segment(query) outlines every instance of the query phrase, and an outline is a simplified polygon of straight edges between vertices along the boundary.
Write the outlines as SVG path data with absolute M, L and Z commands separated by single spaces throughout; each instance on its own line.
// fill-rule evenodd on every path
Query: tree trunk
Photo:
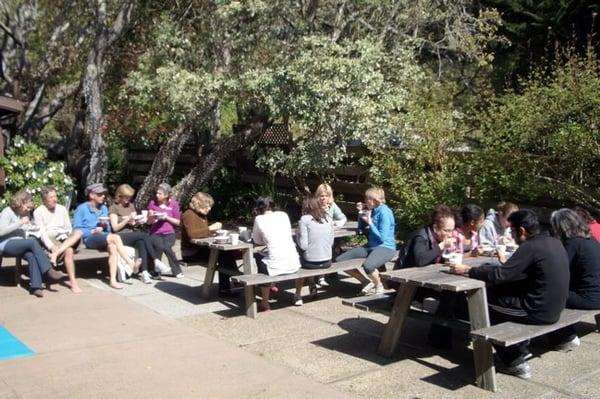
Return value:
M 184 145 L 190 137 L 192 130 L 188 125 L 180 125 L 170 136 L 168 140 L 161 147 L 155 158 L 150 170 L 137 194 L 135 204 L 137 209 L 145 209 L 149 200 L 151 199 L 157 186 L 168 178 L 172 173 L 174 169 L 176 161 Z
M 236 153 L 260 137 L 263 133 L 272 123 L 266 116 L 258 116 L 248 124 L 236 126 L 233 135 L 223 140 L 214 147 L 210 154 L 201 159 L 199 163 L 182 179 L 178 182 L 173 191 L 173 196 L 177 198 L 181 205 L 186 205 L 194 192 L 207 182 L 231 155 Z

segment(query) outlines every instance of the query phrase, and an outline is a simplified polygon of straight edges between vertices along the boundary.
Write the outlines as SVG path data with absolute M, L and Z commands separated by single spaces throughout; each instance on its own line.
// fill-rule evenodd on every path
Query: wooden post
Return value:
M 244 286 L 244 296 L 246 311 L 246 315 L 252 318 L 256 318 L 257 310 L 255 290 L 254 286 Z M 255 263 L 254 263 L 252 247 L 248 246 L 249 247 L 243 250 L 243 271 L 244 275 L 251 275 L 257 273 L 257 268 Z
M 493 359 L 492 345 L 485 340 L 475 339 L 473 342 L 473 352 L 477 386 L 490 391 L 495 392 L 497 388 L 495 370 Z M 485 287 L 467 292 L 468 305 L 472 331 L 490 326 L 489 315 L 487 307 L 487 299 Z
M 398 344 L 402 331 L 403 325 L 405 321 L 417 288 L 416 286 L 409 284 L 402 284 L 399 289 L 395 299 L 388 323 L 386 325 L 378 350 L 378 354 L 382 356 L 389 357 L 393 356 Z
M 210 248 L 209 257 L 207 268 L 205 275 L 204 282 L 202 290 L 202 299 L 207 300 L 210 298 L 210 292 L 212 284 L 214 277 L 218 255 L 219 250 L 215 248 Z

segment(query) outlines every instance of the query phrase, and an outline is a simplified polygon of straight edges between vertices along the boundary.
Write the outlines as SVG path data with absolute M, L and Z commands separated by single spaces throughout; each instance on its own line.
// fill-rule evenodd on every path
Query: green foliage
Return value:
M 74 184 L 72 180 L 65 172 L 65 165 L 61 162 L 52 162 L 48 161 L 46 151 L 35 144 L 27 142 L 20 137 L 16 137 L 12 145 L 6 152 L 5 156 L 0 159 L 0 166 L 4 169 L 6 176 L 6 190 L 0 203 L 3 207 L 8 205 L 12 196 L 18 191 L 24 189 L 33 195 L 36 206 L 42 203 L 40 194 L 42 188 L 50 185 L 55 187 L 60 198 L 65 198 L 66 195 L 74 189 Z
M 372 148 L 371 153 L 364 161 L 371 165 L 371 178 L 378 184 L 387 187 L 387 192 L 399 223 L 399 232 L 406 233 L 427 222 L 430 212 L 434 206 L 442 203 L 452 206 L 458 206 L 463 202 L 466 195 L 467 168 L 464 159 L 466 127 L 463 116 L 456 108 L 453 102 L 457 89 L 453 84 L 444 84 L 430 79 L 418 88 L 407 105 L 405 123 L 397 139 L 399 146 L 395 148 Z
M 497 97 L 487 113 L 479 116 L 482 124 L 478 134 L 482 146 L 480 156 L 474 160 L 478 174 L 475 182 L 482 196 L 508 195 L 533 201 L 554 199 L 564 204 L 579 202 L 596 208 L 600 208 L 600 178 L 596 172 L 600 166 L 600 63 L 593 51 L 588 51 L 587 55 L 581 56 L 571 53 L 566 54 L 566 60 L 544 69 L 538 69 L 520 82 L 519 90 Z

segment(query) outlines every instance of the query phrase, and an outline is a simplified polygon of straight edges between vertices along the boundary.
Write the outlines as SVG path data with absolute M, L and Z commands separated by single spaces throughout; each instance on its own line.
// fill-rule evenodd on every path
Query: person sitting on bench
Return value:
M 81 289 L 78 285 L 75 274 L 74 250 L 78 245 L 84 233 L 80 230 L 73 230 L 71 224 L 68 211 L 64 206 L 58 203 L 58 197 L 56 188 L 51 185 L 42 189 L 41 193 L 43 204 L 36 208 L 33 214 L 35 223 L 43 229 L 45 234 L 42 236 L 45 246 L 52 251 L 50 255 L 50 260 L 51 264 L 56 265 L 58 259 L 62 254 L 69 281 L 69 287 L 73 293 L 80 293 Z
M 130 258 L 126 250 L 120 237 L 116 234 L 111 233 L 111 229 L 108 214 L 108 210 L 104 202 L 107 191 L 105 187 L 100 183 L 93 183 L 86 187 L 85 192 L 88 200 L 77 207 L 74 215 L 73 228 L 82 230 L 83 234 L 83 242 L 86 248 L 100 250 L 107 250 L 109 256 L 108 260 L 109 268 L 109 284 L 112 289 L 123 289 L 116 279 L 118 256 L 127 262 L 134 272 L 137 272 L 141 263 L 141 258 L 134 261 Z
M 302 267 L 308 269 L 322 269 L 331 267 L 332 251 L 331 249 L 334 241 L 334 228 L 332 219 L 321 205 L 316 197 L 307 197 L 303 203 L 303 215 L 300 220 L 296 237 L 298 246 L 302 250 L 301 261 Z M 303 305 L 301 292 L 304 282 L 303 278 L 296 279 L 296 289 L 294 303 L 297 307 Z M 312 294 L 316 296 L 316 288 L 313 278 L 310 284 Z
M 563 245 L 557 239 L 540 233 L 540 224 L 537 216 L 532 210 L 522 209 L 511 214 L 507 219 L 511 229 L 511 236 L 520 246 L 509 259 L 505 260 L 505 254 L 499 251 L 498 256 L 502 266 L 486 265 L 471 267 L 461 264 L 450 264 L 450 272 L 458 274 L 466 274 L 472 278 L 483 280 L 491 286 L 488 290 L 488 302 L 490 310 L 490 320 L 493 325 L 508 321 L 525 324 L 552 324 L 558 321 L 567 299 L 569 288 L 569 261 Z M 525 359 L 529 354 L 527 346 L 529 342 L 525 341 L 508 347 L 495 346 L 498 356 L 506 367 L 505 372 L 526 379 L 531 378 L 530 368 Z
M 357 278 L 363 285 L 360 294 L 367 295 L 374 293 L 378 294 L 383 293 L 384 288 L 380 278 L 378 269 L 392 259 L 396 253 L 395 230 L 395 219 L 392 211 L 385 203 L 385 194 L 382 188 L 372 187 L 365 191 L 365 203 L 357 202 L 357 209 L 359 213 L 358 229 L 364 231 L 368 234 L 368 241 L 366 246 L 356 247 L 338 256 L 335 261 L 342 261 L 359 258 L 365 258 L 363 268 L 369 279 L 358 270 L 347 271 L 351 276 Z
M 126 183 L 118 186 L 115 192 L 115 202 L 110 206 L 109 211 L 110 224 L 113 232 L 119 235 L 124 245 L 135 248 L 141 260 L 140 271 L 137 275 L 144 284 L 152 284 L 151 277 L 149 270 L 149 265 L 152 264 L 153 268 L 158 272 L 167 272 L 170 268 L 160 260 L 148 234 L 141 231 L 133 231 L 145 222 L 143 215 L 138 215 L 135 206 L 131 200 L 136 191 Z
M 555 236 L 561 240 L 566 250 L 568 256 L 570 272 L 569 289 L 566 307 L 574 309 L 600 309 L 600 243 L 591 236 L 590 228 L 580 215 L 570 209 L 564 208 L 551 213 L 551 223 Z M 574 326 L 569 326 L 550 334 L 551 341 L 557 345 L 556 350 L 567 351 L 580 346 L 580 341 L 575 332 Z
M 207 217 L 214 204 L 214 200 L 212 196 L 206 193 L 198 192 L 192 197 L 188 209 L 182 214 L 181 221 L 182 228 L 181 233 L 181 248 L 182 260 L 185 262 L 204 262 L 208 261 L 210 249 L 207 247 L 202 247 L 191 243 L 191 239 L 200 239 L 209 237 L 212 233 L 222 228 L 222 224 L 219 222 L 209 224 Z M 237 271 L 236 254 L 232 251 L 219 251 L 219 255 L 217 261 L 219 269 L 228 269 L 233 271 Z M 219 287 L 218 295 L 224 297 L 236 295 L 231 290 L 231 284 L 229 275 L 220 271 L 218 272 Z
M 26 234 L 26 230 L 31 224 L 31 220 L 29 216 L 33 206 L 32 196 L 27 191 L 21 190 L 14 194 L 10 202 L 10 206 L 3 209 L 0 215 L 0 253 L 4 255 L 13 256 L 21 256 L 27 261 L 29 270 L 30 283 L 29 288 L 31 294 L 37 297 L 44 297 L 42 286 L 42 275 L 45 275 L 51 279 L 57 281 L 62 279 L 63 275 L 52 268 L 49 258 L 36 238 L 29 239 L 25 239 Z
M 295 273 L 300 267 L 299 256 L 292 237 L 292 232 L 290 220 L 288 216 L 285 212 L 276 210 L 274 201 L 269 197 L 262 197 L 257 199 L 254 211 L 256 215 L 252 231 L 252 239 L 255 244 L 260 245 L 266 245 L 266 251 L 255 253 L 255 256 L 258 272 L 272 276 Z M 270 311 L 269 299 L 271 287 L 269 286 L 261 286 L 261 293 L 262 299 L 259 305 L 259 310 L 264 311 Z

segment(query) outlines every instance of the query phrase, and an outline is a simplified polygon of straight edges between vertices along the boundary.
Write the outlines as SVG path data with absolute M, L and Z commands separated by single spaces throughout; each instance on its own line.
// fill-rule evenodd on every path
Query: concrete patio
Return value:
M 551 351 L 542 340 L 533 344 L 532 379 L 527 381 L 499 374 L 499 392 L 493 393 L 478 389 L 473 383 L 472 355 L 465 336 L 457 335 L 453 350 L 441 351 L 425 345 L 428 324 L 410 319 L 402 343 L 394 358 L 379 357 L 375 352 L 387 318 L 343 306 L 340 297 L 352 297 L 358 288 L 350 279 L 342 278 L 315 301 L 306 300 L 303 307 L 293 307 L 291 286 L 284 286 L 272 303 L 274 310 L 253 320 L 244 316 L 239 307 L 241 299 L 223 301 L 214 296 L 209 302 L 199 299 L 205 269 L 197 265 L 184 269 L 185 279 L 170 278 L 147 286 L 136 280 L 120 291 L 111 290 L 93 265 L 86 265 L 79 270 L 83 293 L 75 296 L 66 287 L 54 285 L 58 292 L 47 292 L 43 299 L 33 298 L 24 289 L 9 286 L 10 269 L 3 267 L 2 280 L 5 286 L 0 287 L 0 323 L 37 353 L 31 357 L 0 361 L 0 398 L 66 397 L 129 398 L 144 397 L 253 398 L 302 397 L 409 398 L 599 398 L 600 394 L 596 379 L 600 372 L 600 334 L 595 333 L 592 321 L 577 326 L 583 342 L 580 348 L 567 354 Z

